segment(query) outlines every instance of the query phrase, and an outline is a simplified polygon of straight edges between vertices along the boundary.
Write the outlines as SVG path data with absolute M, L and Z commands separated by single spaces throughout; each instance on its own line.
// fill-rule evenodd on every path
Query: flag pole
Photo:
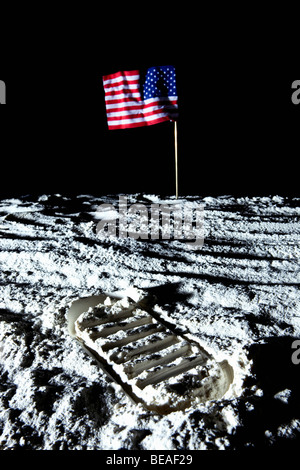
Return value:
M 177 121 L 174 121 L 174 134 L 175 152 L 175 181 L 176 195 L 176 199 L 178 199 L 178 154 L 177 135 Z

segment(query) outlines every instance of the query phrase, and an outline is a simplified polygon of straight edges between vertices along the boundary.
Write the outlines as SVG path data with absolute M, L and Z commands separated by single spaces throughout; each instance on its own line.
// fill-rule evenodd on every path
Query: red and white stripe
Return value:
M 131 128 L 151 125 L 177 118 L 177 96 L 165 98 L 153 98 L 142 101 L 140 90 L 140 75 L 137 69 L 132 71 L 125 71 L 103 76 L 103 80 L 108 127 L 110 129 L 118 129 Z

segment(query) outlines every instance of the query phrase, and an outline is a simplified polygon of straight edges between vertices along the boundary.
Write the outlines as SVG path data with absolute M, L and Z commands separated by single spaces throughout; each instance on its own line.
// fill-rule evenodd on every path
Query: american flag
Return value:
M 103 76 L 103 80 L 108 127 L 110 129 L 118 129 L 131 128 L 151 125 L 170 120 L 176 120 L 178 116 L 178 102 L 176 83 L 176 74 L 174 66 L 156 66 L 148 69 L 144 80 L 139 70 L 117 72 L 112 74 Z

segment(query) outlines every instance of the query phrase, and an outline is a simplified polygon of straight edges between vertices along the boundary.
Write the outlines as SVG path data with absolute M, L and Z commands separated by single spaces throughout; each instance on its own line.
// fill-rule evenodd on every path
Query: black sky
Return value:
M 291 103 L 291 84 L 297 77 L 282 61 L 268 58 L 263 54 L 230 55 L 224 51 L 217 55 L 200 55 L 198 60 L 173 60 L 167 55 L 158 62 L 127 59 L 104 61 L 101 57 L 81 56 L 75 65 L 59 57 L 55 69 L 31 64 L 26 70 L 15 68 L 8 73 L 2 70 L 1 78 L 7 82 L 7 105 L 1 116 L 2 162 L 1 195 L 15 196 L 22 194 L 58 192 L 64 194 L 156 193 L 162 195 L 171 195 L 175 193 L 173 123 L 167 123 L 135 129 L 107 131 L 102 75 L 120 70 L 130 70 L 171 64 L 176 66 L 179 103 L 178 140 L 179 164 L 179 191 L 181 195 L 220 195 L 225 194 L 260 195 L 277 194 L 298 196 L 297 160 L 299 141 L 299 122 L 300 108 Z

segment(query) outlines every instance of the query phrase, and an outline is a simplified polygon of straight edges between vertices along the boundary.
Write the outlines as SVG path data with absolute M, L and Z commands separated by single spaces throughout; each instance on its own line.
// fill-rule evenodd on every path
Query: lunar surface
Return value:
M 123 208 L 125 195 L 107 196 L 45 194 L 0 200 L 0 445 L 0 449 L 65 450 L 202 450 L 285 449 L 296 448 L 300 441 L 300 304 L 299 283 L 300 199 L 277 196 L 259 197 L 210 196 L 161 199 L 156 195 L 134 194 L 126 196 L 126 212 Z M 182 228 L 174 213 L 175 205 L 185 209 Z M 97 354 L 113 369 L 113 376 L 100 367 Z M 70 310 L 74 305 L 81 306 L 70 322 Z M 140 299 L 153 299 L 150 310 Z M 94 305 L 84 304 L 86 298 L 96 298 Z

